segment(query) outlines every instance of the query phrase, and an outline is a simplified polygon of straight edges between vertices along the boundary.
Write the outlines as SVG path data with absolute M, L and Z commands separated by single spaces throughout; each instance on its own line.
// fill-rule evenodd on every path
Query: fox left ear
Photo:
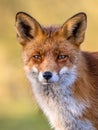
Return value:
M 67 40 L 71 40 L 72 43 L 79 45 L 83 42 L 85 34 L 85 32 L 87 25 L 87 17 L 85 13 L 79 13 L 75 15 L 66 21 L 63 25 L 61 29 L 62 34 L 66 37 Z
M 38 36 L 40 35 L 41 36 L 43 32 L 43 31 L 39 23 L 32 17 L 26 13 L 22 12 L 20 12 L 16 14 L 15 25 L 18 38 L 19 42 L 23 45 L 27 44 L 27 42 L 28 42 L 33 39 L 34 39 Z

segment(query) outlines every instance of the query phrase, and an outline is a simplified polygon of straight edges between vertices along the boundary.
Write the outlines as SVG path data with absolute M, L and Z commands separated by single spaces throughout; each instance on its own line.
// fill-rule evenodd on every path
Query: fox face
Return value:
M 16 28 L 18 39 L 21 45 L 22 45 L 24 66 L 26 72 L 30 80 L 30 81 L 35 80 L 35 81 L 44 85 L 49 84 L 59 84 L 63 83 L 67 85 L 68 86 L 72 84 L 76 79 L 78 75 L 77 68 L 78 70 L 79 63 L 79 59 L 81 55 L 79 45 L 83 42 L 85 33 L 86 25 L 86 16 L 84 13 L 80 13 L 72 17 L 65 22 L 62 26 L 54 27 L 55 26 L 45 27 L 41 26 L 34 18 L 25 13 L 21 12 L 16 15 Z
M 26 73 L 27 71 L 27 74 L 29 70 L 34 76 L 32 78 L 33 80 L 35 76 L 38 83 L 39 82 L 45 85 L 46 84 L 55 83 L 59 83 L 63 82 L 64 79 L 66 79 L 66 83 L 71 81 L 75 78 L 76 74 L 75 64 L 77 64 L 76 59 L 77 58 L 74 58 L 76 54 L 76 52 L 70 52 L 75 48 L 69 48 L 72 50 L 65 49 L 64 48 L 63 49 L 64 45 L 62 47 L 62 43 L 63 45 L 65 41 L 62 41 L 60 45 L 58 45 L 56 41 L 51 44 L 50 40 L 45 43 L 43 41 L 41 46 L 40 44 L 38 48 L 38 44 L 36 42 L 35 44 L 31 50 L 30 58 L 26 55 L 28 55 L 27 50 L 26 52 L 22 52 L 24 53 L 23 56 L 27 56 L 27 57 L 27 61 L 25 61 L 24 61 Z M 67 48 L 67 42 L 66 40 L 65 48 Z M 26 60 L 25 58 L 22 59 L 24 59 Z M 28 61 L 29 60 L 29 63 Z

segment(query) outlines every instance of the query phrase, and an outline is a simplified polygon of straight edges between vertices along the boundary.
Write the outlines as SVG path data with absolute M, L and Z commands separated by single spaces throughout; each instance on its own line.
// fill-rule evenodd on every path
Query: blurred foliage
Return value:
M 32 115 L 24 116 L 16 118 L 17 117 L 11 118 L 12 117 L 8 118 L 9 117 L 3 118 L 5 117 L 0 118 L 0 130 L 49 130 L 48 127 L 49 127 L 46 122 L 46 121 L 43 116 L 42 113 L 37 114 L 39 113 L 35 114 L 34 116 L 34 114 Z
M 49 130 L 48 124 L 38 108 L 33 98 L 33 97 L 30 86 L 25 77 L 21 57 L 21 47 L 18 43 L 16 36 L 14 25 L 15 21 L 15 16 L 17 12 L 22 11 L 29 13 L 31 15 L 37 19 L 42 25 L 59 24 L 63 24 L 66 20 L 68 18 L 76 13 L 81 12 L 86 12 L 88 16 L 88 26 L 86 35 L 85 42 L 82 46 L 83 50 L 97 51 L 98 49 L 98 43 L 97 45 L 98 37 L 98 5 L 98 1 L 96 0 L 74 0 L 76 1 L 70 0 L 42 0 L 44 1 L 36 0 L 31 0 L 27 1 L 21 0 L 18 1 L 14 0 L 0 0 L 0 18 L 1 16 L 0 23 L 0 130 Z

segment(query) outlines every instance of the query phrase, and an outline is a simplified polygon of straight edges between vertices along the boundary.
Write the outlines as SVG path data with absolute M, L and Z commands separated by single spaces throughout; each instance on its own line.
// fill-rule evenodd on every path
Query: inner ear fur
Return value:
M 87 17 L 85 13 L 81 12 L 82 13 L 79 13 L 75 15 L 66 21 L 63 25 L 61 29 L 61 32 L 64 37 L 66 37 L 66 39 L 71 41 L 75 44 L 79 45 L 83 42 L 85 34 L 85 32 L 87 25 Z
M 32 17 L 26 13 L 22 12 L 20 12 L 16 14 L 15 25 L 18 38 L 18 39 L 21 44 L 25 44 L 26 42 L 31 40 L 37 37 L 39 34 L 39 32 L 41 36 L 42 32 L 42 29 L 39 23 Z

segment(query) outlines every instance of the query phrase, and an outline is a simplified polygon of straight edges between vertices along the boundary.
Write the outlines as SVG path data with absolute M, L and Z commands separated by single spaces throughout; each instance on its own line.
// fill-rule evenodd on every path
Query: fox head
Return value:
M 63 25 L 56 27 L 55 26 L 45 27 L 41 26 L 34 18 L 23 12 L 19 12 L 16 16 L 16 23 L 15 23 L 17 35 L 19 41 L 22 46 L 24 67 L 26 72 L 29 77 L 29 78 L 32 82 L 33 80 L 44 85 L 46 84 L 59 83 L 65 82 L 66 85 L 70 85 L 76 80 L 77 76 L 79 63 L 81 55 L 80 52 L 80 45 L 83 41 L 84 39 L 87 22 L 87 18 L 85 13 L 79 13 L 75 15 L 66 21 Z

